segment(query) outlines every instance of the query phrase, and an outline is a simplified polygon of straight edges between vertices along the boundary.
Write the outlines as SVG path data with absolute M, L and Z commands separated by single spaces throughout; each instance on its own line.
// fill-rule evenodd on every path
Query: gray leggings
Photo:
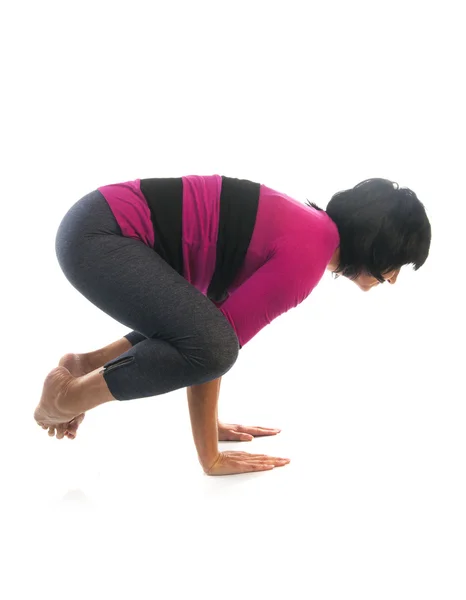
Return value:
M 62 220 L 57 231 L 55 250 L 59 264 L 70 283 L 94 305 L 133 331 L 125 336 L 133 345 L 127 352 L 106 363 L 103 375 L 111 393 L 118 401 L 160 395 L 177 389 L 207 382 L 224 375 L 237 360 L 239 349 L 238 339 L 228 320 L 210 300 L 179 274 L 152 249 L 140 241 L 122 236 L 120 228 L 103 195 L 97 189 L 82 198 L 71 207 Z

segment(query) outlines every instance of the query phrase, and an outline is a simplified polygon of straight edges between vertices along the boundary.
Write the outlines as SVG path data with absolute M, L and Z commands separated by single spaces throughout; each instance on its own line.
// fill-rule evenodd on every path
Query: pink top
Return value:
M 223 303 L 216 305 L 226 317 L 236 332 L 241 347 L 256 335 L 263 327 L 307 298 L 322 277 L 329 262 L 339 243 L 339 234 L 335 224 L 326 213 L 307 206 L 288 196 L 261 184 L 256 224 L 244 263 L 233 284 L 228 290 L 229 296 Z M 184 277 L 206 296 L 215 269 L 217 240 L 222 179 L 220 175 L 204 176 L 183 176 L 183 217 L 182 244 L 184 263 Z M 128 182 L 104 186 L 98 188 L 106 199 L 125 237 L 132 237 L 153 248 L 154 232 L 147 203 L 140 189 L 140 179 Z

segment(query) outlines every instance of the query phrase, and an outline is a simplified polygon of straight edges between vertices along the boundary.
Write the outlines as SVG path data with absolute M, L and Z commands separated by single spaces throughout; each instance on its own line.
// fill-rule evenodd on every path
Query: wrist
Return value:
M 211 466 L 217 459 L 219 455 L 218 444 L 219 443 L 215 443 L 208 448 L 198 448 L 197 455 L 198 453 L 198 459 L 203 469 L 207 469 L 211 467 Z
M 220 453 L 218 451 L 215 457 L 211 457 L 208 459 L 201 459 L 199 456 L 199 461 L 203 469 L 203 470 L 206 474 L 209 473 L 218 461 L 220 457 Z

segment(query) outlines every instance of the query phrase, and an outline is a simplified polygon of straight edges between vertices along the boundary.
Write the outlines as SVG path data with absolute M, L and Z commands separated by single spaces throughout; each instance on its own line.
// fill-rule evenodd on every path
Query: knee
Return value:
M 217 378 L 227 373 L 235 363 L 239 354 L 239 340 L 230 325 L 228 330 L 223 328 L 215 335 L 215 339 L 209 340 L 208 346 L 208 369 L 213 378 Z
M 214 365 L 218 373 L 217 378 L 227 373 L 233 366 L 237 360 L 239 352 L 239 347 L 237 339 L 234 344 L 225 345 L 222 350 L 222 352 L 217 355 Z

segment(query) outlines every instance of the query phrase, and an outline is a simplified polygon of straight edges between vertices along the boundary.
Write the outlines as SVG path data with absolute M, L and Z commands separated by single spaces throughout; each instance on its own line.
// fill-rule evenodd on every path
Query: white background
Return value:
M 218 2 L 42 2 L 3 3 L 0 15 L 1 91 L 2 377 L 0 595 L 9 600 L 27 597 L 68 598 L 261 598 L 391 600 L 466 598 L 464 315 L 465 132 L 464 25 L 459 2 Z M 121 337 L 128 331 L 92 305 L 68 283 L 53 254 L 56 229 L 70 205 L 97 186 L 140 178 L 215 173 L 262 182 L 303 202 L 307 198 L 325 207 L 333 194 L 370 177 L 386 177 L 413 189 L 426 207 L 434 231 L 430 257 L 419 273 L 405 267 L 394 287 L 387 284 L 365 294 L 347 279 L 332 280 L 328 272 L 308 300 L 267 327 L 245 347 L 221 385 L 220 416 L 225 421 L 283 428 L 279 436 L 221 448 L 255 451 L 292 458 L 289 466 L 260 474 L 215 478 L 202 474 L 191 437 L 185 389 L 160 397 L 104 405 L 89 413 L 75 441 L 50 439 L 32 420 L 44 379 L 64 353 L 92 351 Z

